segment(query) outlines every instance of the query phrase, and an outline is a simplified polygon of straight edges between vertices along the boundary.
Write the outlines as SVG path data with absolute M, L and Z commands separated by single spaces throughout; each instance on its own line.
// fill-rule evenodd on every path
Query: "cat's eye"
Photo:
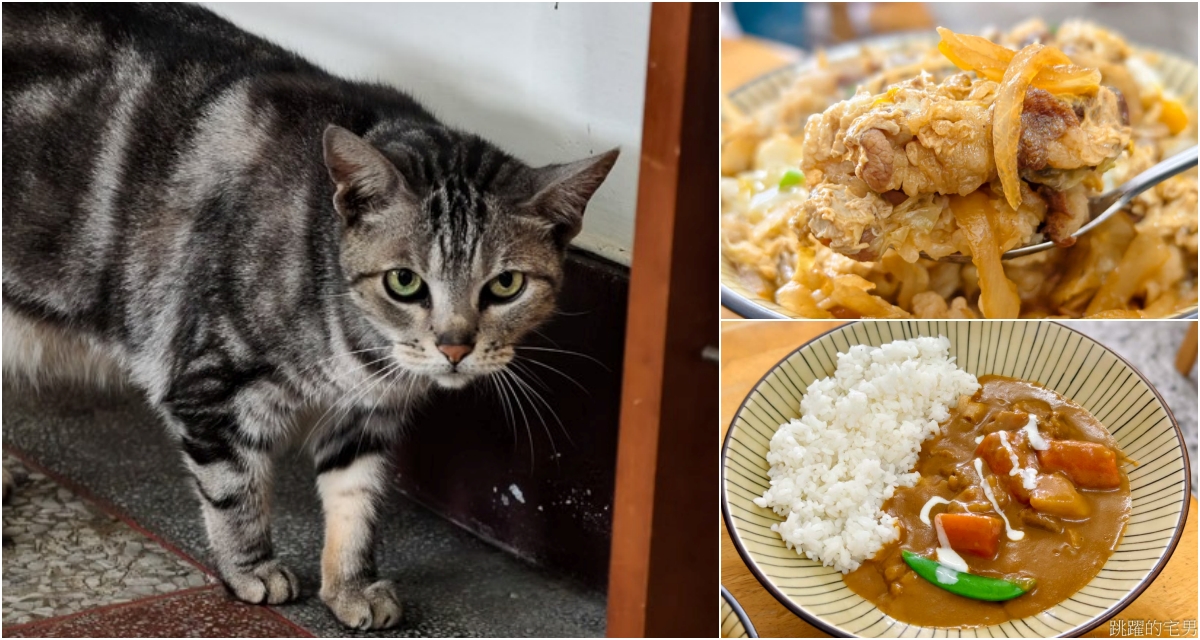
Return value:
M 494 278 L 487 284 L 487 292 L 493 297 L 500 300 L 507 300 L 512 298 L 519 294 L 523 288 L 525 281 L 524 274 L 517 271 L 505 271 Z
M 416 274 L 408 269 L 394 269 L 386 272 L 384 280 L 386 290 L 391 297 L 399 301 L 410 302 L 422 297 L 426 290 L 423 280 Z

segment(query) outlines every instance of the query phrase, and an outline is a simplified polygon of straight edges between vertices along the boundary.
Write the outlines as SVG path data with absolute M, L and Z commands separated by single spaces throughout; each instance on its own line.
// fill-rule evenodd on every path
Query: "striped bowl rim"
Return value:
M 747 319 L 776 319 L 799 318 L 795 313 L 772 301 L 761 297 L 741 284 L 735 267 L 721 251 L 719 266 L 722 304 Z M 762 74 L 727 93 L 730 102 L 747 114 L 752 114 L 778 97 L 784 90 L 792 85 L 798 75 L 815 63 L 811 57 Z M 1157 55 L 1158 60 L 1154 67 L 1163 78 L 1164 87 L 1182 97 L 1187 107 L 1196 108 L 1198 76 L 1196 65 L 1173 54 L 1146 47 L 1136 46 L 1136 50 Z M 828 59 L 835 60 L 857 55 L 863 45 L 886 49 L 897 49 L 915 42 L 931 42 L 937 39 L 925 32 L 889 35 L 840 45 L 827 50 Z M 1194 319 L 1198 317 L 1198 307 L 1192 306 L 1177 313 L 1174 318 Z
M 742 607 L 727 589 L 721 584 L 720 589 L 720 638 L 755 638 L 759 637 L 752 623 Z
M 1159 575 L 1179 542 L 1186 521 L 1190 496 L 1190 463 L 1180 427 L 1160 394 L 1136 368 L 1116 353 L 1082 333 L 1052 321 L 910 321 L 863 321 L 837 327 L 795 349 L 763 375 L 741 404 L 723 441 L 721 467 L 721 512 L 735 547 L 750 571 L 781 604 L 820 630 L 837 637 L 947 636 L 951 630 L 958 637 L 1061 637 L 1083 635 L 1127 607 Z M 898 622 L 844 586 L 839 572 L 794 553 L 766 526 L 782 518 L 752 502 L 768 484 L 765 454 L 777 425 L 799 414 L 799 398 L 813 380 L 832 374 L 837 356 L 856 344 L 877 345 L 920 335 L 945 335 L 958 365 L 976 375 L 995 373 L 1038 382 L 1085 407 L 1103 423 L 1128 455 L 1142 464 L 1129 472 L 1132 508 L 1122 542 L 1095 578 L 1068 599 L 1033 616 L 985 627 L 961 629 L 922 627 Z

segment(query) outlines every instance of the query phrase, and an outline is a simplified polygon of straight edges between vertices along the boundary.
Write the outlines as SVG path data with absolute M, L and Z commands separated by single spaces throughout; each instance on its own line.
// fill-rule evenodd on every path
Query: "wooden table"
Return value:
M 724 321 L 722 325 L 721 414 L 720 431 L 722 440 L 738 407 L 754 385 L 768 369 L 797 347 L 842 323 L 826 321 Z M 1118 615 L 1117 619 L 1179 621 L 1197 618 L 1197 504 L 1193 497 L 1183 536 L 1176 550 L 1163 571 L 1145 592 Z M 742 562 L 722 522 L 721 563 L 721 582 L 740 603 L 762 637 L 829 637 L 788 610 L 763 588 Z M 1109 625 L 1103 625 L 1086 636 L 1091 637 L 1109 637 Z

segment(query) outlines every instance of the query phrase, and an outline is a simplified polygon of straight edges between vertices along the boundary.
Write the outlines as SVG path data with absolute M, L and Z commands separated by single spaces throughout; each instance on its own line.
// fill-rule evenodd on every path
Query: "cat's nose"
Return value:
M 437 345 L 438 350 L 442 352 L 451 363 L 456 365 L 469 354 L 473 351 L 473 345 L 458 344 Z

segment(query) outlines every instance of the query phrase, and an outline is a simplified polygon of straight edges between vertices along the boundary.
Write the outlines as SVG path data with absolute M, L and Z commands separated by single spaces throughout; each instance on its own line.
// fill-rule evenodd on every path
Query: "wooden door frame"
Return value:
M 712 419 L 717 409 L 717 366 L 701 358 L 705 346 L 716 344 L 718 329 L 717 279 L 718 83 L 717 3 L 657 4 L 652 7 L 637 207 L 633 248 L 614 507 L 612 556 L 609 575 L 607 632 L 610 637 L 714 636 L 718 605 L 718 529 L 712 526 L 719 467 L 712 455 Z

